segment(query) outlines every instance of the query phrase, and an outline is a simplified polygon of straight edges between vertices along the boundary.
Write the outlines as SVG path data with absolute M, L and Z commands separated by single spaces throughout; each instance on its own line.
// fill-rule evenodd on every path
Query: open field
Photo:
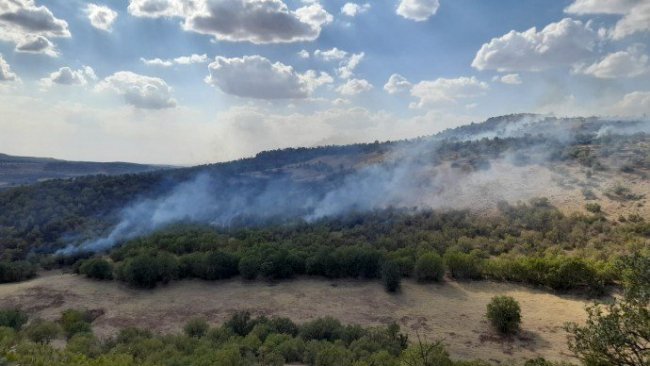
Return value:
M 480 355 L 482 359 L 498 362 L 541 356 L 554 360 L 570 358 L 566 345 L 566 335 L 561 327 L 566 321 L 583 321 L 586 301 L 568 296 L 559 296 L 517 285 L 486 282 L 457 283 L 449 281 L 442 285 L 422 285 L 406 280 L 399 295 L 391 295 L 385 292 L 380 283 L 345 280 L 336 281 L 307 279 L 300 279 L 272 284 L 262 282 L 246 283 L 239 279 L 217 282 L 181 281 L 153 290 L 135 290 L 114 282 L 96 282 L 74 275 L 57 272 L 48 272 L 33 280 L 21 283 L 0 285 L 0 306 L 18 306 L 43 318 L 54 319 L 67 307 L 101 309 L 106 312 L 93 323 L 95 331 L 100 336 L 112 335 L 119 328 L 132 325 L 164 332 L 178 331 L 189 317 L 198 315 L 206 317 L 213 324 L 219 324 L 234 311 L 247 309 L 256 314 L 288 316 L 299 323 L 317 317 L 332 316 L 344 322 L 366 325 L 385 324 L 395 320 L 414 337 L 417 332 L 430 339 L 443 339 L 454 358 L 472 358 Z M 492 296 L 502 294 L 512 296 L 521 303 L 523 318 L 523 332 L 515 339 L 503 340 L 492 333 L 483 318 L 486 304 Z

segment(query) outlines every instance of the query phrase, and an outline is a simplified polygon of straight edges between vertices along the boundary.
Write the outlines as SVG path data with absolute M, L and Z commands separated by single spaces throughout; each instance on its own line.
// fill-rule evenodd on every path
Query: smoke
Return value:
M 434 138 L 398 144 L 378 155 L 358 153 L 355 162 L 341 168 L 334 167 L 341 161 L 327 165 L 323 163 L 324 159 L 299 166 L 295 164 L 262 171 L 229 174 L 207 169 L 157 198 L 138 201 L 120 211 L 119 222 L 105 237 L 69 245 L 57 253 L 63 254 L 103 251 L 130 239 L 145 235 L 172 223 L 183 221 L 205 223 L 220 227 L 240 226 L 271 221 L 303 219 L 307 222 L 355 211 L 359 212 L 392 207 L 402 207 L 426 209 L 449 208 L 491 209 L 500 200 L 515 201 L 540 196 L 553 195 L 553 176 L 548 169 L 540 169 L 550 158 L 554 149 L 572 142 L 577 135 L 586 131 L 596 136 L 607 133 L 629 133 L 648 130 L 648 124 L 618 125 L 590 122 L 583 119 L 560 119 L 529 115 L 516 117 L 509 116 L 500 120 L 489 120 L 484 124 L 449 131 Z M 477 140 L 498 137 L 522 137 L 531 135 L 542 136 L 537 143 L 518 150 L 508 150 L 489 160 L 474 161 L 472 157 L 441 158 L 449 140 Z M 299 171 L 310 168 L 314 171 L 302 176 Z M 328 165 L 324 172 L 313 167 Z

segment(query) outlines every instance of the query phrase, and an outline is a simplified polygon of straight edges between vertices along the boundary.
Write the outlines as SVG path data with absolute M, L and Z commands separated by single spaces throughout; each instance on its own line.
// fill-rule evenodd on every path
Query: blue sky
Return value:
M 0 0 L 0 151 L 13 154 L 51 156 L 65 159 L 190 164 L 230 160 L 273 148 L 335 144 L 416 137 L 496 115 L 521 112 L 632 117 L 642 117 L 650 111 L 650 0 L 387 0 L 383 1 L 247 0 L 132 0 L 91 2 L 75 0 Z

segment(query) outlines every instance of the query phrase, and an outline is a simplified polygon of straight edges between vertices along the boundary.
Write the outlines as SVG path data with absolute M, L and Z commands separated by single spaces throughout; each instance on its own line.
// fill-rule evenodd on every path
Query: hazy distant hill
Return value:
M 89 175 L 113 175 L 139 173 L 162 169 L 162 166 L 157 166 L 119 162 L 110 162 L 106 163 L 69 161 L 48 158 L 12 156 L 0 153 L 0 189 L 13 186 L 28 184 L 51 179 L 60 178 L 68 178 Z

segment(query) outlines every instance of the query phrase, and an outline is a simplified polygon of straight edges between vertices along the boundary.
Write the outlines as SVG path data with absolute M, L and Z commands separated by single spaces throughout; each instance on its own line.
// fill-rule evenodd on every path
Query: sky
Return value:
M 146 163 L 190 165 L 238 159 L 268 149 L 393 140 L 423 136 L 493 116 L 525 112 L 572 116 L 598 116 L 645 119 L 650 110 L 650 0 L 381 0 L 375 1 L 293 0 L 0 0 L 0 153 L 91 161 L 126 161 Z

